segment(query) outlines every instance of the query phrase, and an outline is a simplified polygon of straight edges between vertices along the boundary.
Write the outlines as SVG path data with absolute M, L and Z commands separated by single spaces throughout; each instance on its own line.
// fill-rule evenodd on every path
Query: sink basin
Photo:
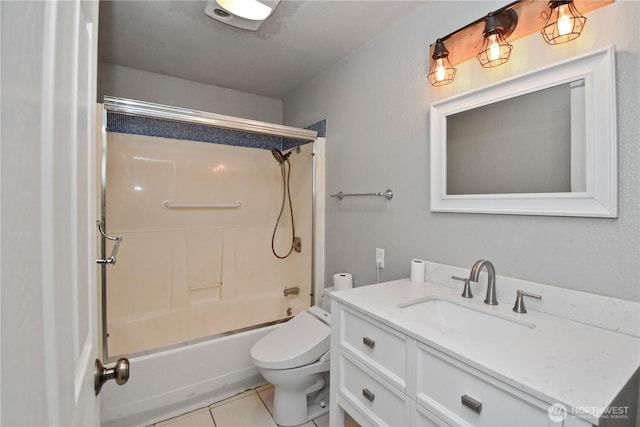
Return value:
M 518 333 L 535 328 L 534 324 L 505 314 L 485 309 L 466 303 L 442 297 L 428 297 L 399 304 L 403 314 L 412 320 L 420 322 L 426 325 L 436 325 L 444 328 L 462 333 L 473 334 L 480 333 L 484 335 L 494 333 L 502 334 L 511 332 Z

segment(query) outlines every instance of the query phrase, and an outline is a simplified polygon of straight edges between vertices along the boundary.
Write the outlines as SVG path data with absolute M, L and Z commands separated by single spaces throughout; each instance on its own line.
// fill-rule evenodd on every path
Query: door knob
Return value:
M 118 385 L 123 385 L 129 380 L 129 361 L 125 358 L 120 358 L 112 368 L 106 368 L 99 359 L 96 359 L 94 377 L 94 382 L 95 394 L 98 395 L 104 383 L 110 379 L 114 379 Z

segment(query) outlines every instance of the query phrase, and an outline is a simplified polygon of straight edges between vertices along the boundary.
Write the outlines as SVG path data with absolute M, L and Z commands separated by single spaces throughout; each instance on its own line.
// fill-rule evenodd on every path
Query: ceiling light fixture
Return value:
M 448 58 L 449 52 L 446 48 L 442 40 L 438 38 L 432 57 L 432 61 L 428 78 L 430 82 L 433 86 L 442 86 L 450 83 L 455 79 L 456 69 L 451 64 Z
M 212 18 L 229 25 L 256 32 L 263 23 L 273 12 L 281 0 L 209 0 L 205 6 L 205 13 Z
M 587 18 L 581 15 L 575 6 L 573 0 L 560 0 L 558 1 L 549 1 L 549 5 L 551 12 L 547 21 L 546 25 L 542 28 L 541 33 L 544 39 L 548 44 L 553 45 L 564 43 L 575 39 L 579 37 L 586 23 Z
M 271 13 L 273 9 L 270 7 L 256 0 L 217 0 L 218 5 L 228 12 L 239 17 L 250 20 L 261 21 L 266 19 Z

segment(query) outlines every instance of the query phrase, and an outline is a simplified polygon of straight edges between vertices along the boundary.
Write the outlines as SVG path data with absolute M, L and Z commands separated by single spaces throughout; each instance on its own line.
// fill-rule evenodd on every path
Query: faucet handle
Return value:
M 540 300 L 542 299 L 541 295 L 534 294 L 526 292 L 521 290 L 517 290 L 517 295 L 515 303 L 513 309 L 514 312 L 521 313 L 527 313 L 527 311 L 525 307 L 523 297 L 525 296 L 533 298 Z
M 452 279 L 459 280 L 464 282 L 464 288 L 462 293 L 461 296 L 465 298 L 472 298 L 473 296 L 470 287 L 470 280 L 471 279 L 458 276 L 452 276 L 451 275 Z

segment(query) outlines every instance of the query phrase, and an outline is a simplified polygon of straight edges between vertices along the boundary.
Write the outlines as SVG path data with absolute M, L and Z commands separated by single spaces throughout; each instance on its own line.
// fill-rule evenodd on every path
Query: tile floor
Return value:
M 277 425 L 272 418 L 273 386 L 268 384 L 244 392 L 222 401 L 168 420 L 156 423 L 154 427 L 276 427 Z M 301 426 L 302 427 L 329 427 L 329 416 L 326 414 Z M 357 423 L 346 415 L 345 420 L 345 427 L 358 427 Z

